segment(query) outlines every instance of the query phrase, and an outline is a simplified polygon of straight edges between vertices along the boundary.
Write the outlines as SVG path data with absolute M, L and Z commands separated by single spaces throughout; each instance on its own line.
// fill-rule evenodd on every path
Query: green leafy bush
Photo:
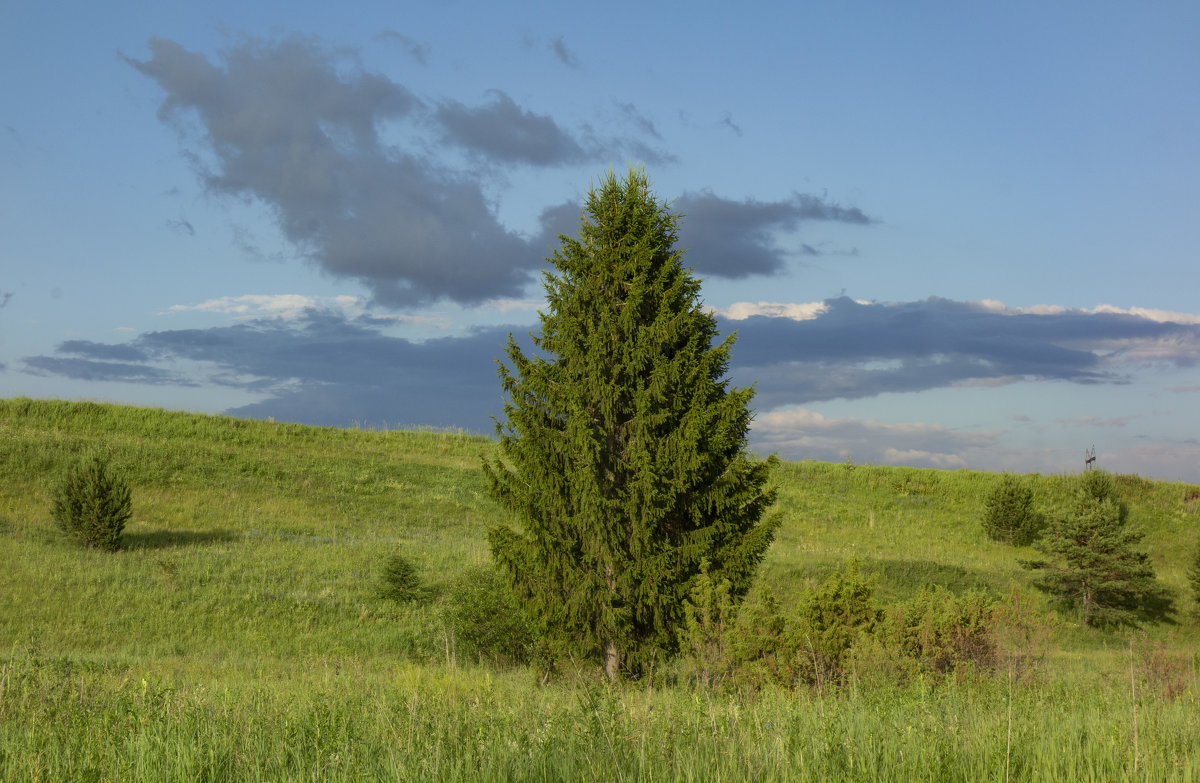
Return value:
M 538 638 L 533 620 L 528 610 L 519 604 L 508 581 L 500 571 L 490 564 L 468 567 L 447 591 L 442 608 L 442 614 L 448 633 L 447 641 L 455 656 L 474 657 L 501 665 L 517 665 L 530 662 L 536 653 L 535 643 Z
M 106 459 L 98 454 L 69 466 L 52 490 L 51 515 L 61 529 L 87 547 L 107 551 L 117 551 L 121 546 L 122 532 L 132 513 L 131 491 L 123 478 L 111 472 Z
M 958 596 L 939 586 L 923 588 L 917 595 L 886 612 L 882 624 L 882 640 L 885 647 L 915 662 L 924 670 L 939 673 L 948 673 L 965 664 L 971 664 L 979 668 L 990 668 L 995 664 L 997 656 L 996 628 L 997 604 L 982 591 L 972 590 Z
M 1034 509 L 1032 488 L 1016 475 L 1005 473 L 986 498 L 983 528 L 990 539 L 1018 546 L 1028 545 L 1036 539 L 1043 526 L 1043 519 Z
M 792 617 L 786 615 L 771 592 L 759 586 L 738 606 L 731 601 L 728 582 L 716 582 L 704 570 L 697 579 L 691 596 L 685 605 L 685 625 L 680 639 L 683 673 L 696 683 L 707 687 L 721 681 L 753 689 L 771 683 L 782 686 L 841 684 L 846 681 L 850 652 L 862 636 L 871 634 L 883 614 L 873 601 L 873 583 L 861 576 L 854 561 L 802 596 Z

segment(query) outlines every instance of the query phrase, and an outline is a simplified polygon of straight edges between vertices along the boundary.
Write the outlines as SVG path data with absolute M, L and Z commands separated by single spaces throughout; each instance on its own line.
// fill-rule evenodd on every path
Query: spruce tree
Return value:
M 718 341 L 717 322 L 700 300 L 700 284 L 675 247 L 680 217 L 652 195 L 644 172 L 632 170 L 622 179 L 611 172 L 588 193 L 577 237 L 559 236 L 561 244 L 550 259 L 557 271 L 544 274 L 548 308 L 540 314 L 540 333 L 530 335 L 539 353 L 527 356 L 510 335 L 506 351 L 511 368 L 497 362 L 506 400 L 503 421 L 496 421 L 501 457 L 483 462 L 492 496 L 513 513 L 521 528 L 497 525 L 487 531 L 493 556 L 509 573 L 518 592 L 540 618 L 547 636 L 565 642 L 571 651 L 600 661 L 609 677 L 641 674 L 656 658 L 674 652 L 684 604 L 705 560 L 712 580 L 728 580 L 735 601 L 745 594 L 779 524 L 778 516 L 766 514 L 776 494 L 767 484 L 774 458 L 756 460 L 746 451 L 752 389 L 731 388 L 726 378 L 733 336 Z
M 1083 624 L 1092 626 L 1134 624 L 1139 620 L 1163 617 L 1172 610 L 1172 598 L 1158 583 L 1148 554 L 1136 550 L 1144 534 L 1128 526 L 1128 508 L 1117 499 L 1115 481 L 1103 471 L 1089 471 L 1080 482 L 1070 511 L 1054 519 L 1037 545 L 1052 560 L 1023 563 L 1028 567 L 1042 571 L 1034 586 L 1079 609 Z
M 1023 547 L 1035 540 L 1040 530 L 1040 518 L 1033 506 L 1033 492 L 1029 485 L 1019 477 L 1005 472 L 986 498 L 983 526 L 986 533 L 992 540 Z

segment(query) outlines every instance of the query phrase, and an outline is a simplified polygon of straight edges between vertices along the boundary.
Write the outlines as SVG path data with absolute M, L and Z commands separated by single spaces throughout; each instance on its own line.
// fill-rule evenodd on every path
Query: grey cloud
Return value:
M 870 219 L 859 210 L 839 207 L 812 196 L 798 195 L 789 200 L 773 202 L 733 201 L 705 193 L 698 195 L 685 195 L 671 204 L 672 209 L 684 214 L 678 246 L 686 250 L 685 263 L 696 268 L 701 274 L 736 279 L 756 274 L 766 275 L 782 271 L 790 256 L 825 255 L 820 249 L 808 243 L 801 243 L 789 252 L 776 244 L 775 231 L 795 229 L 804 220 L 839 220 L 855 223 L 869 223 Z M 578 202 L 570 201 L 545 209 L 541 216 L 542 233 L 534 243 L 538 248 L 559 244 L 553 239 L 559 234 L 575 235 L 578 231 L 581 206 Z
M 417 62 L 423 65 L 428 64 L 429 47 L 407 36 L 392 30 L 386 30 L 374 37 L 378 40 L 393 41 L 397 43 Z
M 1154 340 L 1178 334 L 1192 343 L 1200 339 L 1200 327 L 1108 313 L 1000 314 L 975 304 L 933 298 L 919 302 L 892 304 L 861 304 L 844 297 L 827 301 L 825 312 L 810 320 L 758 317 L 722 323 L 725 330 L 738 330 L 734 375 L 741 382 L 758 382 L 759 404 L 766 407 L 823 400 L 864 398 L 888 392 L 917 391 L 980 381 L 1059 380 L 1083 384 L 1128 382 L 1118 358 L 1105 353 L 1106 344 L 1114 340 Z M 1179 363 L 1188 361 L 1186 350 Z
M 528 163 L 541 166 L 558 165 L 580 162 L 591 157 L 570 135 L 561 129 L 551 117 L 522 109 L 503 91 L 491 90 L 491 103 L 478 108 L 469 108 L 456 101 L 444 101 L 436 112 L 436 118 L 444 129 L 444 139 L 472 151 L 481 152 L 489 158 L 509 163 Z
M 859 460 L 954 467 L 952 456 L 967 448 L 986 446 L 993 433 L 964 435 L 925 425 L 882 425 L 851 420 L 829 420 L 785 407 L 834 398 L 857 399 L 889 392 L 915 391 L 980 381 L 1043 380 L 1088 383 L 1124 383 L 1121 366 L 1096 351 L 1105 340 L 1159 339 L 1165 334 L 1184 334 L 1200 340 L 1200 326 L 1152 321 L 1143 318 L 1102 313 L 1076 313 L 1002 315 L 972 304 L 936 299 L 900 304 L 862 304 L 839 298 L 828 302 L 826 313 L 807 321 L 760 317 L 720 323 L 722 334 L 737 329 L 730 376 L 738 386 L 757 382 L 755 438 L 756 447 L 785 451 L 790 456 L 841 459 L 830 444 L 842 444 Z M 230 413 L 344 427 L 358 421 L 459 426 L 478 431 L 489 431 L 489 416 L 502 410 L 494 359 L 501 357 L 508 327 L 479 329 L 462 336 L 416 342 L 386 335 L 387 322 L 368 316 L 348 318 L 343 313 L 313 309 L 294 321 L 258 320 L 217 328 L 149 332 L 121 345 L 75 340 L 59 344 L 56 355 L 24 358 L 24 372 L 81 379 L 188 385 L 218 384 L 260 393 L 267 398 Z M 546 230 L 579 217 L 567 204 L 542 216 Z M 1076 423 L 1118 427 L 1123 421 L 1091 418 Z M 526 326 L 512 329 L 528 349 Z M 869 443 L 878 436 L 877 450 L 843 444 Z
M 149 61 L 127 60 L 138 71 L 155 80 L 168 93 L 159 116 L 176 124 L 199 169 L 210 192 L 259 199 L 272 209 L 286 237 L 326 272 L 363 281 L 381 303 L 397 306 L 445 298 L 466 302 L 520 294 L 540 260 L 522 239 L 501 226 L 478 181 L 455 174 L 426 159 L 383 145 L 376 130 L 383 121 L 404 120 L 425 106 L 404 87 L 383 76 L 358 70 L 339 71 L 337 58 L 310 40 L 293 37 L 273 45 L 252 41 L 223 52 L 221 66 L 166 39 L 151 39 Z M 189 119 L 197 119 L 203 132 L 200 141 L 191 141 Z
M 733 121 L 731 113 L 726 112 L 722 118 L 721 125 L 729 129 L 740 138 L 743 136 L 743 129 Z
M 59 376 L 77 380 L 114 382 L 130 382 L 154 385 L 168 385 L 193 386 L 197 384 L 168 371 L 147 365 L 110 361 L 100 361 L 76 357 L 61 357 L 35 356 L 22 359 L 26 374 L 46 376 Z
M 783 269 L 791 256 L 811 254 L 812 245 L 803 245 L 796 251 L 789 250 L 777 239 L 780 233 L 794 231 L 804 222 L 828 221 L 867 225 L 874 221 L 858 208 L 843 207 L 813 195 L 797 194 L 786 200 L 766 202 L 749 199 L 739 201 L 723 198 L 705 191 L 685 194 L 673 203 L 673 207 L 686 216 L 681 229 L 681 245 L 688 249 L 687 262 L 701 272 L 728 278 L 739 278 L 777 273 Z
M 34 356 L 23 360 L 27 372 L 79 379 L 184 385 L 216 384 L 268 395 L 263 401 L 226 411 L 230 414 L 335 426 L 388 422 L 407 425 L 459 426 L 476 431 L 491 431 L 490 416 L 501 412 L 502 404 L 494 359 L 502 355 L 508 328 L 477 329 L 465 336 L 415 342 L 383 334 L 384 322 L 368 317 L 349 319 L 339 313 L 311 309 L 295 322 L 269 318 L 225 327 L 150 332 L 139 336 L 131 344 L 115 346 L 76 340 L 58 346 L 58 353 L 76 353 L 76 358 Z M 157 367 L 159 363 L 195 364 L 191 378 Z M 147 364 L 116 360 L 148 357 Z
M 183 217 L 177 220 L 170 220 L 166 221 L 166 226 L 173 231 L 191 236 L 195 236 L 195 230 L 193 225 Z
M 544 259 L 539 236 L 532 242 L 503 226 L 485 190 L 484 174 L 494 165 L 556 166 L 608 159 L 624 153 L 653 164 L 673 162 L 674 157 L 635 138 L 604 137 L 585 127 L 576 138 L 551 117 L 523 108 L 498 89 L 484 105 L 473 107 L 448 99 L 427 103 L 384 75 L 365 71 L 352 52 L 328 50 L 312 39 L 295 36 L 271 43 L 249 39 L 221 52 L 216 61 L 163 38 L 149 40 L 149 60 L 125 59 L 134 69 L 157 82 L 166 94 L 158 116 L 178 130 L 185 158 L 192 162 L 209 193 L 261 201 L 299 254 L 330 274 L 363 282 L 381 305 L 399 307 L 447 299 L 469 304 L 492 298 L 520 297 Z M 460 173 L 440 161 L 434 140 L 462 148 L 481 165 L 478 172 Z M 169 222 L 176 231 L 194 232 L 187 220 Z M 393 32 L 384 37 L 411 46 L 407 38 Z M 386 144 L 379 131 L 386 122 L 389 134 Z
M 562 36 L 558 36 L 550 42 L 549 47 L 556 57 L 565 65 L 572 68 L 579 68 L 580 64 L 576 55 L 568 49 Z
M 614 101 L 615 106 L 621 115 L 629 121 L 641 132 L 656 139 L 661 140 L 662 138 L 654 123 L 639 111 L 633 103 L 623 103 L 619 101 Z
M 56 349 L 57 353 L 71 354 L 92 359 L 125 361 L 130 362 L 147 362 L 152 357 L 139 347 L 129 344 L 107 344 L 84 340 L 68 340 L 59 344 Z
M 547 258 L 556 249 L 562 245 L 558 235 L 576 236 L 579 231 L 581 216 L 581 207 L 577 202 L 569 201 L 558 205 L 545 208 L 540 215 L 541 235 L 534 241 L 535 249 L 542 251 Z

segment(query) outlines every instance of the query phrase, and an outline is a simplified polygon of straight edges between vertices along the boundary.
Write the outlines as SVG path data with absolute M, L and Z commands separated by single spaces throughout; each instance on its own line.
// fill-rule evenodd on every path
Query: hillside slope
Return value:
M 484 494 L 479 459 L 495 447 L 488 438 L 446 432 L 342 430 L 110 405 L 12 399 L 0 401 L 0 529 L 0 593 L 20 597 L 0 610 L 0 644 L 8 646 L 30 639 L 61 654 L 135 659 L 186 655 L 191 666 L 206 661 L 349 654 L 371 658 L 405 654 L 422 661 L 445 654 L 444 631 L 431 607 L 395 605 L 375 594 L 383 559 L 399 544 L 435 590 L 444 589 L 469 565 L 488 561 L 484 530 L 500 511 Z M 980 530 L 980 513 L 995 474 L 802 462 L 783 464 L 777 474 L 784 522 L 761 575 L 783 600 L 853 557 L 878 579 L 878 593 L 885 599 L 904 597 L 923 585 L 937 583 L 957 591 L 978 585 L 998 595 L 1017 590 L 1045 609 L 1016 559 L 1033 553 L 989 542 Z M 62 541 L 49 516 L 49 486 L 69 460 L 91 450 L 104 450 L 134 488 L 134 515 L 125 532 L 126 550 L 114 556 L 80 551 Z M 1186 560 L 1196 545 L 1200 487 L 1118 476 L 1118 483 L 1163 582 L 1178 592 L 1182 626 L 1167 630 L 1191 639 L 1195 606 L 1185 587 Z M 1069 494 L 1069 476 L 1032 476 L 1039 508 L 1050 511 Z M 1104 633 L 1079 631 L 1074 639 L 1085 646 L 1109 646 Z

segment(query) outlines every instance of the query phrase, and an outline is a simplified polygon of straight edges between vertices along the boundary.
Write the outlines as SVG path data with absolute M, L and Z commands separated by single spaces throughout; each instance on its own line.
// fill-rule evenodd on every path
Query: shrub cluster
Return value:
M 739 607 L 729 600 L 729 587 L 702 573 L 685 608 L 685 625 L 680 638 L 683 676 L 705 687 L 719 684 L 756 688 L 770 683 L 788 688 L 839 686 L 849 682 L 854 672 L 869 670 L 903 676 L 924 673 L 943 676 L 965 667 L 990 668 L 998 663 L 997 629 L 1000 618 L 999 605 L 978 590 L 956 595 L 940 587 L 925 588 L 912 598 L 887 609 L 875 602 L 873 581 L 862 576 L 855 561 L 822 583 L 805 591 L 793 612 L 785 613 L 769 590 L 758 586 Z
M 84 460 L 70 465 L 53 488 L 51 502 L 51 515 L 62 530 L 88 548 L 112 551 L 120 549 L 122 532 L 132 513 L 131 491 L 123 478 L 110 470 L 106 459 L 98 454 Z

